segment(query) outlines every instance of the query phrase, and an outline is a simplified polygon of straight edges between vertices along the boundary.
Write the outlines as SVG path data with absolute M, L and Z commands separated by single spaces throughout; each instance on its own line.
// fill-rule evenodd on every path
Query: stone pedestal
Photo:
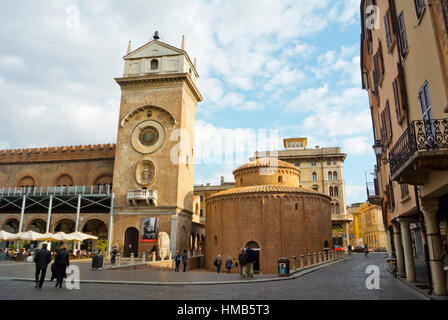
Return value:
M 313 265 L 317 264 L 317 254 L 315 253 L 313 253 Z
M 121 265 L 121 256 L 122 255 L 118 254 L 116 260 L 117 258 L 116 263 L 117 261 L 117 265 Z
M 157 253 L 153 252 L 151 254 L 151 259 L 154 263 L 156 260 L 156 254 Z
M 303 269 L 305 265 L 305 259 L 304 255 L 301 255 L 300 258 L 300 268 Z
M 318 263 L 322 263 L 323 262 L 322 253 L 323 252 L 319 252 L 318 255 Z
M 409 226 L 409 220 L 404 218 L 398 218 L 397 220 L 400 224 L 402 242 L 404 254 L 406 278 L 408 282 L 415 282 L 416 278 L 414 258 L 412 244 L 411 234 Z
M 144 251 L 142 254 L 142 262 L 146 262 L 146 254 Z
M 438 199 L 424 198 L 422 200 L 422 212 L 423 210 L 426 229 L 426 237 L 428 245 L 430 268 L 432 277 L 433 293 L 437 295 L 442 295 L 447 294 L 446 281 L 446 273 L 443 268 L 443 260 L 442 262 L 443 253 L 439 225 L 437 217 L 437 212 L 439 204 Z
M 404 252 L 401 239 L 401 233 L 400 226 L 397 222 L 393 222 L 392 225 L 393 225 L 394 235 L 394 241 L 395 251 L 397 263 L 397 274 L 400 275 L 405 275 L 404 254 Z
M 312 260 L 311 253 L 308 253 L 307 260 L 307 265 L 308 267 L 312 265 Z
M 295 271 L 296 269 L 296 257 L 294 256 L 292 256 L 292 269 L 290 270 Z
M 130 264 L 134 264 L 134 253 L 131 253 L 130 256 Z

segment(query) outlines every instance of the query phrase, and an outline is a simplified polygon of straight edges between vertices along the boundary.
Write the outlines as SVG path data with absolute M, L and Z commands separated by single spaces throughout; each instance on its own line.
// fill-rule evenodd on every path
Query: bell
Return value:
M 158 31 L 156 31 L 153 37 L 154 40 L 159 40 L 160 39 Z

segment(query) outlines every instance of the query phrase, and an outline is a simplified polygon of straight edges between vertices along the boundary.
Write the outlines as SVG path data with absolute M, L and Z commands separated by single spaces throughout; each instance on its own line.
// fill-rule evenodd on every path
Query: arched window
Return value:
M 338 187 L 334 187 L 334 196 L 337 197 L 338 197 Z
M 295 205 L 295 209 L 297 212 L 298 208 L 298 203 L 296 203 Z
M 62 174 L 64 175 L 59 176 L 56 181 L 56 185 L 59 186 L 73 186 L 74 182 L 73 183 L 73 179 L 70 175 L 66 174 Z
M 35 187 L 36 185 L 34 178 L 30 176 L 26 176 L 22 178 L 21 178 L 18 183 L 18 187 Z
M 339 205 L 337 202 L 335 205 L 335 213 L 338 214 L 339 214 Z
M 333 191 L 333 187 L 330 186 L 329 190 L 329 194 L 332 198 L 334 194 Z
M 318 173 L 314 172 L 313 171 L 312 176 L 313 181 L 317 181 L 317 174 Z
M 283 182 L 282 176 L 279 176 L 278 178 L 278 182 L 281 183 Z
M 157 70 L 158 68 L 159 63 L 157 59 L 153 59 L 152 61 L 151 59 L 151 70 Z
M 328 180 L 332 180 L 332 172 L 329 172 L 328 175 Z
M 337 180 L 338 178 L 337 172 L 335 170 L 333 173 L 333 180 Z

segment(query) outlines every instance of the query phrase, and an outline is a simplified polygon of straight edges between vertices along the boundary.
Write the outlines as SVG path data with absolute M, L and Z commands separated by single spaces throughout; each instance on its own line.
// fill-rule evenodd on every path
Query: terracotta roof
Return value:
M 300 187 L 296 187 L 283 185 L 254 185 L 256 186 L 251 186 L 234 188 L 222 191 L 212 195 L 208 198 L 230 195 L 240 194 L 259 193 L 304 193 L 320 195 L 327 196 L 315 190 Z
M 234 172 L 245 169 L 249 168 L 264 167 L 271 167 L 288 168 L 298 170 L 295 166 L 287 162 L 280 160 L 272 158 L 260 158 L 255 160 L 241 166 L 235 170 L 234 171 Z

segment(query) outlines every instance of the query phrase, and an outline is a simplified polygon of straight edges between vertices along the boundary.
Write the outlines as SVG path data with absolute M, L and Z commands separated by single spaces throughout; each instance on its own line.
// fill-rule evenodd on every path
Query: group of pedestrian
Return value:
M 45 278 L 48 265 L 51 262 L 52 258 L 51 252 L 47 248 L 47 243 L 42 244 L 42 249 L 36 249 L 34 260 L 36 268 L 35 277 L 35 288 L 42 288 Z M 69 265 L 69 254 L 65 246 L 61 246 L 56 255 L 53 263 L 51 267 L 52 274 L 50 281 L 56 280 L 55 288 L 62 288 L 62 283 L 65 276 L 66 278 L 66 269 Z
M 228 273 L 230 273 L 232 269 L 237 269 L 239 266 L 240 275 L 242 278 L 246 278 L 253 277 L 254 269 L 254 264 L 257 258 L 256 253 L 252 248 L 248 247 L 246 249 L 242 248 L 238 256 L 238 260 L 230 257 L 226 258 L 225 267 Z M 221 271 L 221 268 L 223 261 L 219 253 L 214 262 L 214 266 L 216 266 L 218 275 Z
M 176 253 L 174 261 L 175 263 L 175 272 L 179 272 L 180 264 L 182 261 L 183 265 L 183 272 L 186 272 L 186 268 L 188 263 L 188 255 L 186 250 L 184 250 L 182 254 L 178 252 Z

